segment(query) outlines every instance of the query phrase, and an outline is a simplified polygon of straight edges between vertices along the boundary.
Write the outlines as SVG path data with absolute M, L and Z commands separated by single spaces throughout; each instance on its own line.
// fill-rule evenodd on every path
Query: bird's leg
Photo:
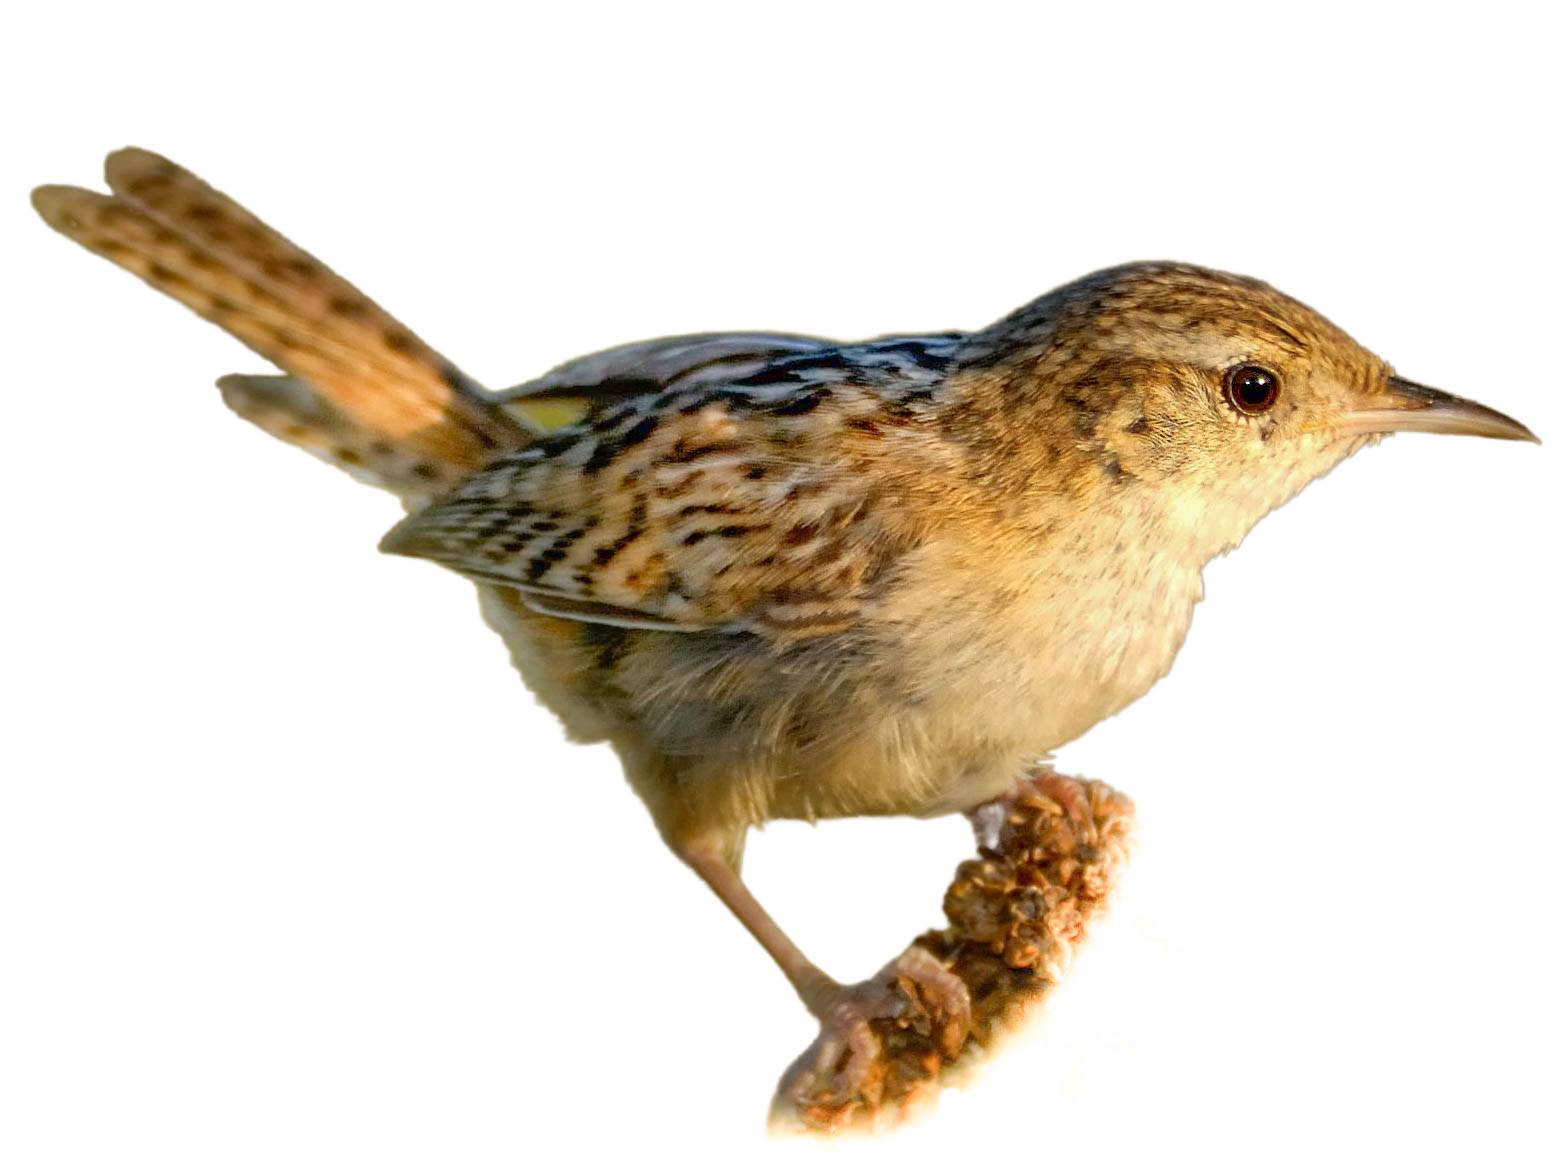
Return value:
M 813 1089 L 822 1089 L 827 1096 L 840 1099 L 860 1094 L 880 1053 L 880 1040 L 870 1027 L 872 1020 L 907 1020 L 920 1022 L 930 1036 L 954 1053 L 967 1037 L 970 1013 L 968 988 L 929 951 L 913 946 L 869 980 L 856 984 L 839 983 L 812 962 L 763 908 L 723 853 L 705 845 L 686 845 L 679 850 L 681 856 L 747 928 L 778 965 L 821 1026 L 819 1037 L 785 1074 L 779 1088 L 779 1099 L 797 1100 Z
M 841 986 L 813 963 L 782 929 L 745 885 L 737 870 L 722 852 L 705 845 L 685 845 L 678 849 L 679 854 L 756 939 L 778 965 L 808 1008 L 817 1015 Z

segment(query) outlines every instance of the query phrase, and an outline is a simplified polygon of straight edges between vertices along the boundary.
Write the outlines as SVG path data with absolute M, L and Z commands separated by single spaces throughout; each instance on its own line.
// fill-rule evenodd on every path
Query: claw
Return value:
M 1025 786 L 1031 787 L 1042 795 L 1056 802 L 1078 828 L 1092 828 L 1092 807 L 1086 789 L 1085 781 L 1046 770 L 1042 770 L 1030 777 Z
M 969 816 L 980 847 L 996 848 L 1009 813 L 1016 808 L 1019 800 L 1030 795 L 1040 796 L 1056 804 L 1079 830 L 1093 828 L 1093 808 L 1087 782 L 1075 777 L 1062 775 L 1042 765 L 1016 781 L 1008 792 L 998 799 L 970 810 Z
M 880 1105 L 887 1076 L 883 1040 L 889 1032 L 911 1032 L 929 1041 L 932 1049 L 949 1059 L 957 1056 L 968 1036 L 971 1018 L 968 988 L 929 951 L 913 946 L 869 981 L 841 988 L 821 1019 L 822 1029 L 814 1042 L 785 1072 L 774 1099 L 771 1117 L 775 1124 L 806 1122 L 813 1126 L 830 1128 L 852 1118 L 857 1111 Z

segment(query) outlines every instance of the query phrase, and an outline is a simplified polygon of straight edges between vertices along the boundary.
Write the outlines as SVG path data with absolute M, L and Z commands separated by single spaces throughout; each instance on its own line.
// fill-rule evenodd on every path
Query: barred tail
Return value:
M 221 382 L 229 406 L 268 431 L 397 490 L 438 490 L 502 453 L 530 442 L 524 427 L 483 400 L 477 385 L 349 283 L 197 177 L 151 152 L 130 148 L 112 153 L 105 163 L 110 196 L 66 185 L 35 189 L 32 203 L 50 226 L 214 322 L 295 378 L 229 377 Z

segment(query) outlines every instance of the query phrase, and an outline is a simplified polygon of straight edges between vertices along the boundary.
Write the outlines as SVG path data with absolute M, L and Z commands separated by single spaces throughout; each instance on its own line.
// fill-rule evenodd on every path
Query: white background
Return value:
M 0 794 L 0 1171 L 33 1172 L 489 1172 L 591 1169 L 609 1161 L 682 1171 L 838 1167 L 1288 1170 L 1294 1167 L 1561 1170 L 1564 1091 L 1562 552 L 1564 465 L 1560 38 L 1534 8 L 1493 3 L 1467 15 L 1298 5 L 1208 10 L 765 6 L 531 7 L 103 4 L 90 1 L 7 16 L 1 289 L 5 302 L 4 786 Z M 919 1127 L 827 1149 L 763 1135 L 771 1084 L 813 1028 L 765 957 L 659 843 L 604 748 L 570 748 L 517 682 L 461 579 L 374 551 L 396 505 L 235 421 L 210 389 L 215 375 L 265 366 L 210 327 L 43 229 L 24 203 L 34 182 L 96 183 L 99 155 L 129 142 L 179 158 L 329 260 L 483 381 L 509 384 L 593 347 L 675 331 L 754 326 L 845 336 L 981 325 L 1057 283 L 1127 258 L 1170 257 L 1256 274 L 1316 306 L 1415 378 L 1490 402 L 1535 427 L 1544 448 L 1456 438 L 1404 437 L 1354 459 L 1215 565 L 1183 658 L 1150 697 L 1060 753 L 1065 768 L 1109 779 L 1139 801 L 1141 844 L 1116 906 L 1035 1028 Z M 748 876 L 781 920 L 834 974 L 867 975 L 933 919 L 967 829 L 904 820 L 770 828 L 752 840 Z

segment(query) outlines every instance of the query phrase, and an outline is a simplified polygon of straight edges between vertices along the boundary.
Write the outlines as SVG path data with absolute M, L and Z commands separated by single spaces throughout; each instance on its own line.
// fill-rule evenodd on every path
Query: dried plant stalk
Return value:
M 803 1089 L 781 1090 L 773 1106 L 773 1126 L 827 1132 L 854 1127 L 881 1126 L 904 1119 L 1021 1022 L 1057 982 L 1094 916 L 1101 910 L 1127 857 L 1133 814 L 1132 802 L 1103 783 L 1067 778 L 1041 768 L 1006 799 L 973 814 L 980 841 L 979 855 L 960 864 L 942 904 L 949 926 L 922 934 L 912 942 L 941 960 L 969 991 L 968 1018 L 944 1015 L 941 1004 L 909 976 L 896 980 L 905 1008 L 897 1017 L 870 1022 L 879 1054 L 850 1089 L 837 1072 Z

